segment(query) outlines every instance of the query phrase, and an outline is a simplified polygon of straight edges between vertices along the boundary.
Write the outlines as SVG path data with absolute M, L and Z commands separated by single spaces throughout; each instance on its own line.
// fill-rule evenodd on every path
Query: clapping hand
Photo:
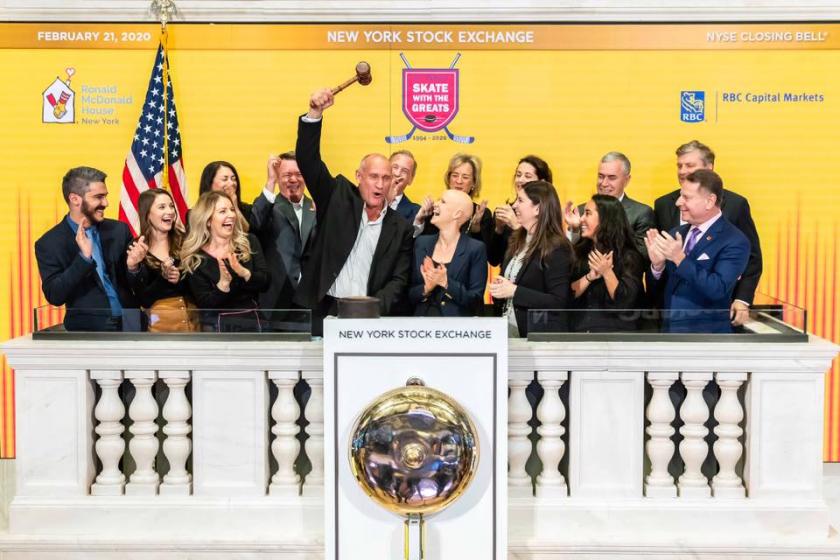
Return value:
M 515 231 L 521 227 L 514 211 L 510 205 L 503 205 L 496 208 L 494 213 L 496 220 L 496 229 L 497 233 L 501 233 L 504 225 Z
M 488 201 L 486 200 L 482 200 L 476 209 L 470 221 L 469 232 L 474 233 L 480 232 L 481 228 L 481 220 L 487 207 Z
M 685 257 L 683 250 L 683 239 L 678 231 L 674 238 L 667 232 L 662 231 L 653 240 L 656 247 L 661 254 L 668 260 L 674 262 L 674 264 L 679 265 Z
M 85 229 L 90 226 L 90 224 L 87 218 L 82 218 L 81 222 L 78 227 L 75 238 L 77 244 L 83 256 L 87 259 L 91 259 L 92 257 L 93 248 L 91 239 L 86 236 Z
M 223 258 L 217 258 L 219 268 L 220 278 L 217 284 L 218 289 L 223 292 L 229 292 L 230 288 L 230 284 L 232 280 L 232 276 Z
M 591 273 L 592 272 L 596 279 L 604 276 L 609 271 L 613 269 L 613 252 L 611 251 L 605 254 L 600 252 L 596 249 L 595 249 L 589 253 L 588 260 Z
M 177 266 L 175 266 L 175 261 L 171 258 L 162 264 L 161 269 L 161 273 L 163 277 L 169 282 L 173 284 L 177 284 L 180 279 L 180 272 Z
M 644 240 L 648 255 L 648 257 L 654 270 L 659 271 L 663 269 L 666 258 L 659 248 L 656 241 L 659 237 L 659 230 L 652 228 L 647 230 Z
M 422 202 L 421 206 L 416 215 L 414 221 L 415 224 L 419 225 L 424 223 L 429 216 L 433 213 L 434 207 L 434 202 L 432 198 L 427 195 Z
M 424 280 L 424 294 L 430 293 L 435 287 L 440 286 L 445 289 L 448 287 L 448 279 L 446 267 L 444 265 L 435 263 L 429 256 L 426 256 L 421 266 L 421 275 Z
M 235 252 L 231 251 L 228 256 L 227 260 L 230 267 L 233 272 L 238 276 L 242 278 L 247 282 L 251 276 L 251 271 L 249 270 L 239 262 Z
M 579 211 L 577 207 L 572 203 L 574 202 L 568 201 L 564 209 L 564 217 L 568 227 L 572 231 L 578 231 L 580 227 L 580 223 L 581 219 Z
M 497 276 L 492 282 L 489 287 L 489 290 L 492 297 L 498 299 L 508 299 L 513 297 L 517 288 L 517 285 L 503 276 Z
M 131 243 L 127 251 L 127 266 L 130 271 L 136 272 L 140 264 L 145 258 L 148 252 L 149 247 L 145 242 L 145 238 L 142 234 L 136 241 Z

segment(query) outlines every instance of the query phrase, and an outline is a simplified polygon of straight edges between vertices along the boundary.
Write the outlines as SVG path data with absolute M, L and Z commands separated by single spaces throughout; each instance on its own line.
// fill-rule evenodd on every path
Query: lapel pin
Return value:
M 708 235 L 706 238 L 707 241 L 711 241 L 713 239 L 711 235 Z

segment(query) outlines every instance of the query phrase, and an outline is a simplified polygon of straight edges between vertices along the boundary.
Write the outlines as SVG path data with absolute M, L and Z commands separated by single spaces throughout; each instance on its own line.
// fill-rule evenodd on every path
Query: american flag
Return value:
M 180 134 L 170 74 L 166 71 L 166 88 L 164 89 L 164 64 L 168 67 L 168 60 L 162 43 L 158 50 L 138 124 L 123 170 L 119 215 L 120 220 L 128 224 L 135 236 L 139 234 L 138 199 L 141 192 L 151 188 L 163 187 L 164 149 L 164 136 L 168 152 L 168 177 L 169 185 L 182 223 L 187 213 L 187 193 Z

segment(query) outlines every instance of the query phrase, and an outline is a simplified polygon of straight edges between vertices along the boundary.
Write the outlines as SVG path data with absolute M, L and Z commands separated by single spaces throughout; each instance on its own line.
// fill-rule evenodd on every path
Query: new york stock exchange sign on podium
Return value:
M 504 319 L 392 319 L 327 319 L 324 330 L 325 468 L 325 558 L 330 560 L 403 559 L 408 560 L 474 558 L 502 560 L 507 558 L 507 325 Z

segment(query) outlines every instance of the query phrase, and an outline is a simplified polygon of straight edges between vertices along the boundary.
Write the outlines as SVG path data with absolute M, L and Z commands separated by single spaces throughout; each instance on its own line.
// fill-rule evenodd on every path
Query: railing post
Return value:
M 713 446 L 714 453 L 719 465 L 719 472 L 712 478 L 712 493 L 717 498 L 745 498 L 745 488 L 741 479 L 735 472 L 735 467 L 744 451 L 739 439 L 743 433 L 740 424 L 744 417 L 744 411 L 738 399 L 738 391 L 743 382 L 747 380 L 747 373 L 716 373 L 715 378 L 721 390 L 721 396 L 714 410 L 714 417 L 719 423 L 713 430 L 718 437 Z
M 675 410 L 669 396 L 669 390 L 678 377 L 678 372 L 648 372 L 647 378 L 653 390 L 653 394 L 646 410 L 646 416 L 650 424 L 645 430 L 650 437 L 646 444 L 646 450 L 651 466 L 651 471 L 645 478 L 645 493 L 646 497 L 663 498 L 672 498 L 677 496 L 677 489 L 673 478 L 668 471 L 668 465 L 674 454 L 675 446 L 671 438 L 675 431 L 671 424 L 675 417 Z
M 305 408 L 305 415 L 309 424 L 306 430 L 309 437 L 305 442 L 305 452 L 311 464 L 311 471 L 306 477 L 302 494 L 309 496 L 323 495 L 324 473 L 324 424 L 323 377 L 321 372 L 309 372 L 303 371 L 303 377 L 311 387 L 311 393 Z
M 166 436 L 163 445 L 163 452 L 169 464 L 169 471 L 164 477 L 159 489 L 161 495 L 190 495 L 192 491 L 192 476 L 186 469 L 186 463 L 192 449 L 192 442 L 189 436 L 192 429 L 189 422 L 192 415 L 192 409 L 186 395 L 185 388 L 190 379 L 190 371 L 162 371 L 158 374 L 170 390 L 162 411 L 163 418 L 167 421 L 162 430 Z
M 125 407 L 118 393 L 123 377 L 121 370 L 91 370 L 90 377 L 97 382 L 101 389 L 101 395 L 94 409 L 94 415 L 98 423 L 94 430 L 99 436 L 95 444 L 95 451 L 102 464 L 102 468 L 91 487 L 91 495 L 106 496 L 122 495 L 125 487 L 125 475 L 119 470 L 119 462 L 125 450 L 125 442 L 123 438 L 124 426 L 121 422 L 125 414 Z
M 515 378 L 510 378 L 508 382 L 510 390 L 508 414 L 508 455 L 509 461 L 508 484 L 508 492 L 510 497 L 520 497 L 533 496 L 532 481 L 526 470 L 526 464 L 532 449 L 532 444 L 528 437 L 531 432 L 531 427 L 528 423 L 532 415 L 532 410 L 526 395 L 526 389 L 531 379 Z
M 154 463 L 159 447 L 159 442 L 156 436 L 158 428 L 156 421 L 159 410 L 151 391 L 155 378 L 155 371 L 125 370 L 125 377 L 134 385 L 136 392 L 128 411 L 132 423 L 129 429 L 133 436 L 129 443 L 129 450 L 136 465 L 136 470 L 132 473 L 126 486 L 126 495 L 156 495 L 159 482 L 159 476 L 155 469 Z
M 701 466 L 708 453 L 708 444 L 704 439 L 709 430 L 703 425 L 709 418 L 709 410 L 701 392 L 712 378 L 712 373 L 686 372 L 681 374 L 681 379 L 687 390 L 687 395 L 680 409 L 680 415 L 684 425 L 679 429 L 684 438 L 679 447 L 681 455 L 685 464 L 685 471 L 679 478 L 679 493 L 680 497 L 701 498 L 707 498 L 711 496 L 711 489 L 706 478 L 701 471 Z
M 275 437 L 271 444 L 271 451 L 278 465 L 278 471 L 272 476 L 269 488 L 269 495 L 298 496 L 300 488 L 300 477 L 295 471 L 294 464 L 300 449 L 300 444 L 297 438 L 298 428 L 296 421 L 300 413 L 300 408 L 293 394 L 294 388 L 299 378 L 299 373 L 295 371 L 269 371 L 269 377 L 278 389 L 278 393 L 271 410 L 271 416 L 275 423 L 271 430 Z
M 559 469 L 559 465 L 565 453 L 565 444 L 562 437 L 565 432 L 562 422 L 567 414 L 559 394 L 560 388 L 568 378 L 568 371 L 539 371 L 538 378 L 544 390 L 544 395 L 537 408 L 537 417 L 542 424 L 537 430 L 540 436 L 537 446 L 537 452 L 543 464 L 543 470 L 537 479 L 536 496 L 540 498 L 566 497 L 568 494 L 566 481 Z

